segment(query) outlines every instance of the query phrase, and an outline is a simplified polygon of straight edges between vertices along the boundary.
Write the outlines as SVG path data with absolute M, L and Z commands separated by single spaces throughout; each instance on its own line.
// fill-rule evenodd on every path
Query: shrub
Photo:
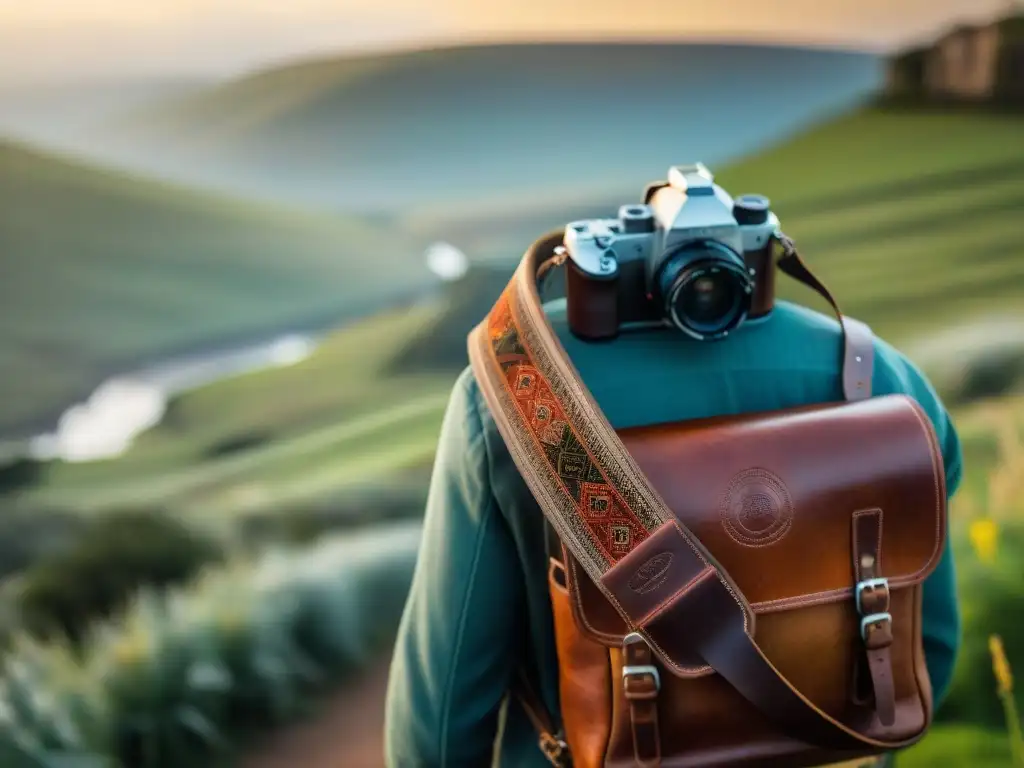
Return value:
M 368 489 L 342 499 L 334 499 L 303 507 L 279 511 L 252 513 L 242 518 L 239 524 L 240 536 L 249 547 L 257 547 L 276 542 L 299 544 L 311 543 L 325 534 L 378 525 L 384 522 L 418 519 L 422 517 L 426 501 L 426 486 L 412 486 L 408 488 Z
M 88 519 L 72 513 L 16 507 L 0 510 L 0 579 L 6 578 L 25 569 L 43 557 L 50 555 L 69 546 L 87 526 Z
M 1024 601 L 1024 568 L 1019 553 L 1024 552 L 1024 522 L 1013 521 L 1000 524 L 994 560 L 991 564 L 978 563 L 976 556 L 964 547 L 957 555 L 963 628 L 962 644 L 948 698 L 938 713 L 942 719 L 1001 729 L 1005 726 L 1003 708 L 997 696 L 988 643 L 989 634 L 998 634 L 1003 638 L 1010 665 L 1015 669 L 1024 669 L 1024 623 L 1020 620 Z
M 5 768 L 50 765 L 214 768 L 225 764 L 253 734 L 286 723 L 309 711 L 319 696 L 390 645 L 412 576 L 419 539 L 419 524 L 411 523 L 324 541 L 312 549 L 269 553 L 253 564 L 238 561 L 207 571 L 190 587 L 160 596 L 149 590 L 139 594 L 121 620 L 102 626 L 89 637 L 79 660 L 61 643 L 42 644 L 22 638 L 6 661 L 0 696 L 0 752 Z
M 48 554 L 23 574 L 17 599 L 21 622 L 30 633 L 43 637 L 59 632 L 77 643 L 87 625 L 97 619 L 106 617 L 121 608 L 140 586 L 165 587 L 190 579 L 203 566 L 219 560 L 222 554 L 217 542 L 190 529 L 181 522 L 159 513 L 140 511 L 126 511 L 96 517 L 73 545 Z
M 937 333 L 919 346 L 913 357 L 922 365 L 946 402 L 951 405 L 960 405 L 987 398 L 997 397 L 1015 392 L 1024 385 L 1024 319 L 1018 316 L 985 318 Z
M 984 354 L 979 354 L 961 369 L 958 379 L 950 388 L 951 395 L 955 402 L 968 402 L 1008 394 L 1020 388 L 1024 380 L 1024 342 L 1016 349 L 1011 348 L 993 349 Z
M 1024 669 L 1024 624 L 1020 620 L 1024 599 L 1024 502 L 1020 492 L 1024 478 L 1024 436 L 1012 415 L 996 412 L 991 415 L 998 448 L 997 460 L 987 473 L 987 482 L 972 494 L 966 486 L 964 496 L 957 499 L 954 531 L 958 534 L 954 540 L 959 593 L 963 624 L 962 643 L 948 698 L 937 714 L 943 719 L 1004 730 L 1005 720 L 990 659 L 989 637 L 996 634 L 1002 637 L 1009 664 L 1013 669 Z M 978 467 L 967 471 L 980 472 L 986 468 Z
M 42 476 L 44 464 L 31 458 L 20 458 L 12 462 L 0 465 L 0 495 L 9 494 L 26 489 L 38 483 Z

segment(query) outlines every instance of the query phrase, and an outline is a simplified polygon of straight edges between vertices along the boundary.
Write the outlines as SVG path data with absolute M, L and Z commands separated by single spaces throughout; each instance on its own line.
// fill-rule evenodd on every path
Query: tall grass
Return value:
M 897 762 L 900 767 L 921 765 L 1024 766 L 1024 749 L 1018 703 L 1012 675 L 1013 662 L 1024 663 L 1024 628 L 1019 620 L 1024 608 L 1024 581 L 1022 577 L 1024 534 L 1024 427 L 1019 402 L 1012 400 L 983 404 L 967 413 L 964 421 L 974 446 L 988 446 L 969 455 L 966 466 L 968 475 L 951 511 L 951 523 L 963 621 L 963 641 L 949 697 L 938 713 L 941 720 L 920 744 L 900 754 Z
M 111 768 L 116 765 L 137 768 L 212 768 L 230 763 L 239 750 L 266 731 L 313 713 L 319 695 L 336 686 L 390 646 L 412 575 L 419 538 L 419 523 L 405 523 L 325 541 L 307 550 L 269 552 L 256 563 L 239 561 L 205 573 L 193 585 L 162 598 L 143 593 L 122 617 L 95 630 L 81 656 L 62 643 L 40 644 L 21 637 L 7 658 L 0 686 L 0 764 L 5 768 Z
M 1006 715 L 1011 752 L 1015 766 L 1019 768 L 1024 765 L 1024 737 L 1022 737 L 1020 717 L 1013 694 L 1013 677 L 1011 668 L 1006 656 L 1001 637 L 992 634 L 989 639 L 989 643 L 993 666 L 993 672 L 997 681 L 997 691 Z

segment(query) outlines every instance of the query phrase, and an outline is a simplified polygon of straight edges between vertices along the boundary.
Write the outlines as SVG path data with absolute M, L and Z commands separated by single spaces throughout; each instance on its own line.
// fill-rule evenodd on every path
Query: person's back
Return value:
M 469 369 L 457 381 L 443 426 L 425 521 L 421 554 L 395 648 L 387 701 L 386 748 L 389 766 L 490 765 L 496 735 L 499 765 L 548 766 L 539 749 L 535 729 L 515 702 L 498 723 L 514 672 L 521 664 L 532 670 L 548 710 L 558 713 L 558 671 L 548 591 L 544 520 L 506 449 Z M 769 318 L 744 325 L 726 341 L 701 343 L 671 329 L 630 332 L 606 343 L 581 342 L 568 329 L 563 301 L 547 305 L 549 319 L 598 405 L 616 429 L 704 417 L 776 410 L 841 399 L 841 332 L 835 319 L 780 301 Z M 936 430 L 945 463 L 948 496 L 954 495 L 961 477 L 961 452 L 956 432 L 930 384 L 906 358 L 883 341 L 875 339 L 873 394 L 906 393 L 922 405 Z M 928 669 L 937 704 L 948 688 L 960 636 L 952 558 L 947 544 L 941 563 L 925 584 L 923 634 Z

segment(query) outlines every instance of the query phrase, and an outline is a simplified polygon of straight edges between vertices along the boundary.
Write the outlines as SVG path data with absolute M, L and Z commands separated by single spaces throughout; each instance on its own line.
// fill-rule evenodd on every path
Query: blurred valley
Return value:
M 698 157 L 709 163 L 741 155 L 855 103 L 879 83 L 879 64 L 872 56 L 845 52 L 743 46 L 574 44 L 471 47 L 298 63 L 220 84 L 126 81 L 0 93 L 0 129 L 15 137 L 0 145 L 0 222 L 7 268 L 0 298 L 11 322 L 0 340 L 0 356 L 13 372 L 1 385 L 0 431 L 20 436 L 53 421 L 70 400 L 83 397 L 105 377 L 159 360 L 298 328 L 321 328 L 371 312 L 433 285 L 422 254 L 432 242 L 449 242 L 475 262 L 496 263 L 509 270 L 532 237 L 575 216 L 604 214 L 637 197 L 646 182 L 663 174 L 668 164 Z

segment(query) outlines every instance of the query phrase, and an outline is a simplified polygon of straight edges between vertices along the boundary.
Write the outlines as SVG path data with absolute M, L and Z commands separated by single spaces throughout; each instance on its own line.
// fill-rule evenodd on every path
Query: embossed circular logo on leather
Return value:
M 745 546 L 765 546 L 778 541 L 787 533 L 793 523 L 793 508 L 788 491 L 780 478 L 765 469 L 751 468 L 734 477 L 722 499 L 720 509 L 723 526 L 732 539 Z
M 628 583 L 629 588 L 638 594 L 646 594 L 658 588 L 664 580 L 674 557 L 671 552 L 663 552 L 654 556 L 643 564 Z

